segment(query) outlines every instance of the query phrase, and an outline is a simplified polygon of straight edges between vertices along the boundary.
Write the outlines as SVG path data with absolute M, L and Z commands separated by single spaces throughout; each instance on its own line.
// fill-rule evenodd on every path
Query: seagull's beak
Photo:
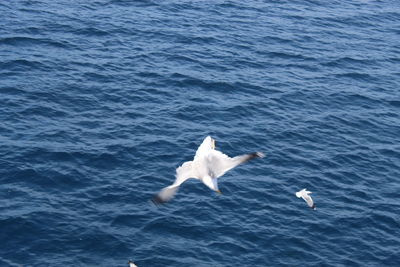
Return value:
M 216 191 L 218 194 L 222 194 L 222 193 L 220 190 L 216 190 Z

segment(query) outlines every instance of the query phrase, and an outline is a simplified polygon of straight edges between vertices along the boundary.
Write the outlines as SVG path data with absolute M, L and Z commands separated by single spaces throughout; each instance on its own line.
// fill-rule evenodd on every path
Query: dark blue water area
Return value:
M 82 1 L 19 0 L 0 2 L 0 266 L 126 266 L 129 259 L 143 266 L 400 266 L 400 3 L 396 1 L 353 0 L 231 1 L 132 1 L 114 0 Z M 192 159 L 197 148 L 208 134 L 217 140 L 217 149 L 231 156 L 258 151 L 266 153 L 266 158 L 251 161 L 232 170 L 218 180 L 222 195 L 217 195 L 196 179 L 185 182 L 174 199 L 159 208 L 149 202 L 153 195 L 174 181 L 175 168 Z M 294 193 L 304 188 L 310 189 L 317 208 L 314 212 Z

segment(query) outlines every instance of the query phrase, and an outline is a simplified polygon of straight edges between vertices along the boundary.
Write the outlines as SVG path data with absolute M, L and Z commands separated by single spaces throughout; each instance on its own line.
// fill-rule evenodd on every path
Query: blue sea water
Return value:
M 113 0 L 83 1 L 15 0 L 0 3 L 0 266 L 126 266 L 129 258 L 140 266 L 400 266 L 400 3 L 396 1 L 351 0 L 231 1 L 161 1 L 149 0 L 135 1 Z M 207 134 L 216 138 L 218 149 L 231 156 L 256 151 L 267 153 L 265 159 L 257 159 L 228 172 L 218 183 L 223 195 L 217 195 L 198 181 L 187 181 L 172 202 L 157 208 L 148 201 L 162 188 L 173 182 L 176 167 L 192 158 L 198 146 Z M 311 191 L 318 210 L 312 211 L 294 193 L 304 187 Z

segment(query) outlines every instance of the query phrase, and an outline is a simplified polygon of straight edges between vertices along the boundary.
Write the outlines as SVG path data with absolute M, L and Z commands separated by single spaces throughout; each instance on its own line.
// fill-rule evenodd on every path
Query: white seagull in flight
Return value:
M 303 189 L 300 191 L 295 193 L 298 198 L 303 198 L 303 200 L 305 200 L 309 207 L 315 210 L 316 208 L 315 204 L 314 204 L 312 199 L 311 196 L 308 195 L 312 193 L 312 192 L 305 190 L 307 189 Z
M 161 190 L 152 200 L 154 204 L 162 204 L 172 199 L 181 184 L 190 178 L 200 179 L 204 184 L 212 190 L 221 193 L 218 187 L 217 177 L 218 178 L 226 173 L 226 172 L 242 163 L 254 158 L 261 158 L 265 156 L 263 153 L 259 152 L 237 156 L 232 158 L 215 149 L 215 140 L 208 135 L 197 150 L 193 161 L 188 161 L 184 163 L 176 169 L 176 178 L 173 184 Z

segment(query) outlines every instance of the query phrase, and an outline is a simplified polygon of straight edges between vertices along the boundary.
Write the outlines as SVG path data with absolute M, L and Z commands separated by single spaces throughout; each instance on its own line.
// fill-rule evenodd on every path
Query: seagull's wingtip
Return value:
M 265 156 L 265 154 L 261 152 L 257 152 L 255 153 L 257 157 L 262 158 L 266 157 Z

